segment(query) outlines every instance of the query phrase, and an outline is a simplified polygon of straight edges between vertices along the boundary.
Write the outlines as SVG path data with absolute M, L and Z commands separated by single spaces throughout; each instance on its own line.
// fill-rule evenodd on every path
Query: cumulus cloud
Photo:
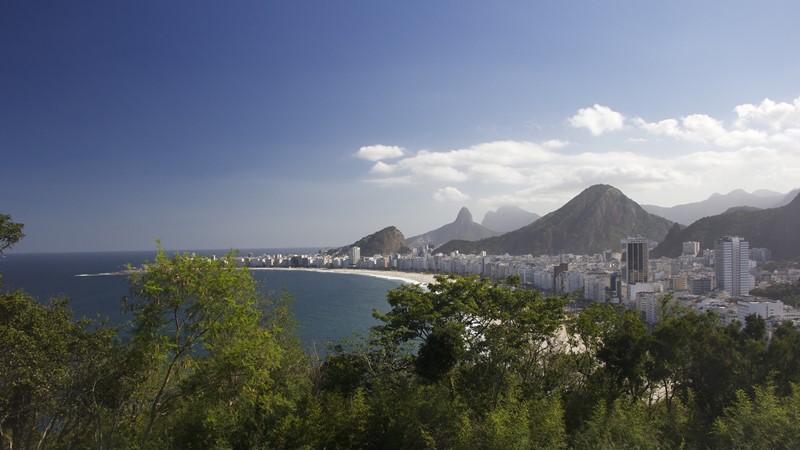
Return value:
M 728 126 L 722 121 L 703 114 L 692 114 L 677 119 L 671 118 L 653 122 L 649 122 L 639 117 L 633 120 L 634 124 L 651 135 L 670 137 L 680 141 L 708 144 L 724 147 L 737 147 L 772 144 L 781 145 L 791 144 L 796 145 L 800 143 L 796 136 L 800 130 L 800 97 L 790 103 L 773 101 L 767 98 L 759 104 L 742 104 L 733 108 L 737 118 Z
M 590 131 L 592 135 L 597 136 L 606 132 L 619 130 L 623 128 L 624 124 L 624 116 L 620 113 L 612 110 L 611 108 L 597 104 L 590 107 L 581 109 L 567 121 L 575 128 L 586 128 Z
M 382 145 L 372 145 L 370 146 L 364 146 L 359 149 L 355 156 L 359 158 L 371 161 L 378 161 L 386 159 L 392 159 L 402 157 L 406 151 L 402 147 Z
M 377 161 L 370 170 L 370 173 L 377 174 L 390 174 L 395 171 L 395 167 L 381 161 Z
M 470 196 L 463 193 L 458 189 L 454 187 L 449 186 L 444 188 L 439 189 L 433 194 L 433 198 L 438 202 L 459 202 L 469 200 Z
M 478 203 L 493 207 L 505 204 L 522 206 L 563 202 L 590 185 L 599 183 L 615 185 L 631 196 L 649 196 L 656 199 L 679 196 L 688 201 L 696 201 L 714 192 L 727 192 L 736 188 L 787 190 L 795 188 L 800 175 L 800 98 L 787 104 L 766 99 L 759 104 L 743 104 L 734 108 L 735 116 L 727 121 L 704 114 L 691 114 L 680 117 L 649 121 L 639 117 L 628 119 L 608 108 L 596 105 L 575 115 L 573 125 L 581 123 L 596 135 L 626 125 L 625 134 L 619 138 L 620 148 L 627 151 L 613 150 L 585 142 L 573 147 L 567 140 L 553 139 L 539 143 L 509 140 L 485 142 L 453 150 L 405 152 L 390 164 L 377 160 L 368 172 L 374 178 L 366 181 L 380 186 L 440 184 L 448 187 L 437 190 L 432 197 L 437 201 L 463 201 L 471 197 L 462 194 L 467 190 L 475 196 Z M 583 120 L 598 112 L 619 117 L 616 123 Z M 683 144 L 665 143 L 663 137 Z
M 767 98 L 762 101 L 759 105 L 747 104 L 738 105 L 734 108 L 737 118 L 734 125 L 739 129 L 747 129 L 753 127 L 765 127 L 774 131 L 789 129 L 800 129 L 800 97 L 790 103 L 780 102 L 776 102 Z

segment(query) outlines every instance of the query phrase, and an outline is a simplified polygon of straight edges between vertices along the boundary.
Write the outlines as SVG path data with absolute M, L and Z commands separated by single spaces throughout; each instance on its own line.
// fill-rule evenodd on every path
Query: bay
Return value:
M 119 325 L 130 319 L 130 315 L 121 311 L 122 298 L 128 294 L 127 276 L 115 274 L 130 265 L 137 266 L 156 257 L 153 252 L 55 253 L 7 254 L 0 258 L 0 271 L 4 279 L 3 291 L 23 289 L 43 303 L 56 296 L 67 296 L 76 317 L 107 318 L 110 325 Z M 284 291 L 293 296 L 292 309 L 299 326 L 299 334 L 308 350 L 313 346 L 320 350 L 325 342 L 337 342 L 356 333 L 365 333 L 378 322 L 372 317 L 373 308 L 385 313 L 389 308 L 385 298 L 388 291 L 401 285 L 402 281 L 336 272 L 321 272 L 298 270 L 252 270 L 252 274 L 260 291 L 266 295 L 276 295 Z M 250 249 L 255 254 L 270 253 L 314 253 L 309 249 Z M 221 250 L 205 250 L 197 252 L 209 256 L 226 254 Z

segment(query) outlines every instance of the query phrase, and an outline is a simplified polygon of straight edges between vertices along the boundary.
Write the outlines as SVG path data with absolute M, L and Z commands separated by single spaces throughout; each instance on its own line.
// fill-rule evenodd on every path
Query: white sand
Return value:
M 345 274 L 351 274 L 376 277 L 384 279 L 397 280 L 407 283 L 427 285 L 434 282 L 434 275 L 427 273 L 408 272 L 400 271 L 391 271 L 356 269 L 331 269 L 309 268 L 253 267 L 248 267 L 249 270 L 291 270 L 310 271 L 326 273 Z

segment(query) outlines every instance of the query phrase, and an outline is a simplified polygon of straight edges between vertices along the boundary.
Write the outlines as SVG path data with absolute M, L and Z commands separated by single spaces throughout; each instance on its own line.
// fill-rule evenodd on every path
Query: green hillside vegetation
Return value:
M 779 300 L 786 304 L 797 307 L 800 306 L 800 279 L 794 283 L 785 283 L 772 285 L 764 288 L 757 288 L 750 291 L 751 295 L 769 298 L 775 300 Z
M 360 239 L 353 244 L 330 251 L 334 255 L 346 255 L 349 248 L 356 246 L 360 247 L 361 256 L 370 256 L 378 254 L 385 255 L 400 253 L 407 253 L 410 251 L 405 238 L 400 230 L 393 226 L 390 226 L 364 237 Z
M 800 257 L 800 240 L 797 231 L 800 226 L 800 195 L 783 207 L 760 210 L 746 209 L 733 209 L 719 215 L 706 217 L 693 223 L 684 229 L 673 227 L 665 238 L 650 254 L 654 257 L 678 257 L 682 251 L 682 243 L 688 241 L 699 241 L 702 248 L 714 248 L 715 240 L 726 235 L 744 237 L 750 244 L 751 248 L 759 247 L 770 248 L 774 259 L 789 260 Z
M 659 242 L 665 237 L 671 225 L 670 221 L 648 213 L 617 189 L 607 185 L 595 185 L 585 190 L 559 209 L 520 229 L 495 237 L 473 242 L 459 241 L 449 242 L 436 250 L 445 254 L 456 250 L 465 253 L 477 253 L 484 250 L 491 254 L 532 255 L 567 253 L 582 254 L 593 254 L 606 250 L 619 248 L 621 239 L 634 235 L 641 235 Z
M 428 289 L 407 284 L 388 293 L 389 312 L 375 315 L 379 322 L 368 335 L 332 345 L 322 360 L 303 352 L 294 329 L 289 298 L 260 298 L 248 270 L 236 268 L 230 256 L 215 261 L 191 255 L 166 256 L 160 249 L 154 262 L 130 276 L 131 295 L 125 304 L 135 319 L 119 330 L 91 320 L 73 321 L 64 298 L 41 304 L 20 290 L 0 294 L 0 449 L 166 448 L 465 448 L 797 448 L 800 444 L 796 421 L 800 413 L 800 332 L 788 322 L 779 325 L 768 343 L 765 322 L 753 315 L 743 325 L 724 326 L 717 316 L 665 308 L 662 322 L 649 332 L 636 312 L 596 303 L 578 314 L 566 312 L 566 299 L 517 288 L 515 278 L 498 285 L 482 279 L 439 276 Z

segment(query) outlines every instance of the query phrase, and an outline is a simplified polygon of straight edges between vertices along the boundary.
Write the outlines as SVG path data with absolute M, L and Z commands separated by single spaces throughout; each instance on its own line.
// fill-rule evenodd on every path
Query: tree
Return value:
M 22 230 L 24 224 L 12 222 L 9 215 L 0 214 L 0 257 L 2 257 L 3 251 L 12 247 L 24 237 Z M 0 288 L 3 284 L 3 278 L 1 273 L 0 276 Z
M 21 290 L 0 296 L 0 414 L 0 441 L 5 440 L 9 448 L 39 448 L 46 444 L 57 447 L 75 447 L 80 441 L 87 445 L 91 442 L 98 446 L 109 445 L 102 437 L 110 427 L 103 420 L 104 413 L 117 403 L 107 388 L 118 381 L 114 356 L 120 351 L 114 340 L 117 331 L 88 320 L 72 322 L 72 314 L 65 299 L 54 299 L 47 305 L 42 305 Z
M 260 416 L 278 414 L 282 406 L 294 401 L 284 389 L 287 385 L 275 380 L 286 364 L 299 368 L 308 362 L 302 354 L 287 351 L 283 328 L 288 324 L 274 322 L 275 307 L 257 293 L 254 281 L 246 269 L 237 267 L 232 254 L 217 260 L 191 254 L 178 254 L 168 258 L 159 244 L 155 261 L 130 275 L 131 295 L 126 307 L 134 313 L 133 342 L 150 361 L 147 412 L 143 415 L 140 448 L 148 447 L 154 428 L 160 428 L 162 438 L 167 439 L 165 430 L 169 428 L 183 430 L 186 436 L 193 436 L 199 446 L 204 446 L 211 440 L 233 438 L 223 434 L 244 425 L 237 422 L 237 410 Z M 251 425 L 256 426 L 262 419 L 256 418 Z M 235 438 L 243 440 L 243 432 Z
M 25 236 L 22 230 L 24 225 L 20 223 L 11 222 L 11 216 L 3 214 L 0 214 L 0 255 L 5 250 L 11 248 Z
M 429 380 L 438 380 L 453 369 L 457 370 L 462 394 L 480 408 L 496 406 L 501 394 L 508 386 L 519 384 L 526 396 L 543 392 L 540 385 L 542 361 L 551 352 L 556 333 L 563 324 L 565 299 L 557 297 L 542 297 L 538 292 L 492 284 L 488 280 L 475 277 L 440 276 L 426 290 L 414 285 L 404 286 L 389 293 L 388 301 L 392 308 L 387 314 L 374 314 L 383 324 L 375 328 L 376 342 L 385 348 L 412 342 L 419 343 L 418 352 L 413 358 L 417 372 Z
M 800 448 L 800 436 L 797 432 L 797 424 L 800 419 L 800 390 L 795 386 L 790 395 L 782 398 L 777 396 L 772 386 L 756 386 L 753 395 L 749 396 L 742 390 L 738 391 L 735 402 L 725 409 L 724 416 L 720 417 L 714 422 L 713 432 L 718 448 L 739 448 L 743 449 L 770 448 Z

